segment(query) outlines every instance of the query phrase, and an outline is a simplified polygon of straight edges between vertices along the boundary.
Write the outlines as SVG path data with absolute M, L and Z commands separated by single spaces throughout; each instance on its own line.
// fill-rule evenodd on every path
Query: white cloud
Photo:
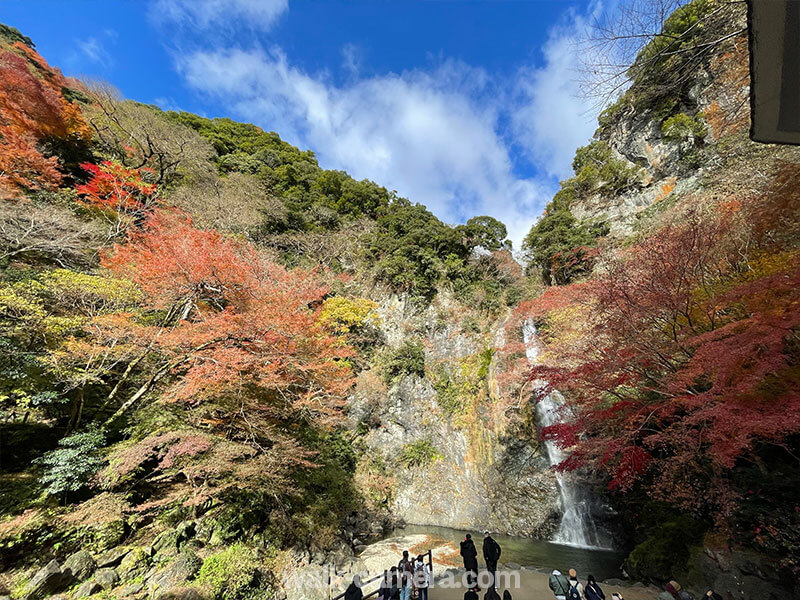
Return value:
M 582 66 L 580 40 L 584 39 L 592 15 L 571 13 L 567 23 L 551 29 L 548 40 L 543 48 L 545 63 L 542 68 L 524 68 L 520 70 L 517 83 L 518 99 L 520 103 L 512 115 L 512 120 L 515 138 L 524 148 L 530 159 L 551 175 L 562 178 L 572 175 L 571 164 L 576 147 L 586 144 L 596 128 L 597 101 L 580 97 L 580 84 L 578 80 Z
M 225 99 L 240 117 L 248 119 L 300 146 L 313 148 L 326 168 L 344 168 L 356 178 L 370 178 L 431 209 L 446 222 L 457 222 L 478 214 L 489 214 L 505 221 L 516 247 L 548 199 L 540 183 L 514 176 L 507 146 L 496 131 L 500 107 L 490 102 L 476 102 L 473 97 L 488 97 L 490 82 L 485 72 L 456 62 L 446 62 L 431 72 L 413 71 L 354 80 L 344 85 L 336 85 L 323 76 L 313 76 L 291 65 L 281 51 L 229 49 L 197 52 L 182 57 L 180 67 L 190 86 Z
M 77 40 L 76 45 L 79 50 L 91 62 L 99 64 L 105 67 L 113 66 L 113 60 L 101 41 L 94 37 L 91 37 L 85 40 Z
M 233 22 L 242 23 L 253 29 L 268 30 L 288 8 L 288 0 L 153 0 L 149 14 L 158 22 L 164 23 L 171 22 L 197 29 L 207 29 L 212 26 L 218 26 Z

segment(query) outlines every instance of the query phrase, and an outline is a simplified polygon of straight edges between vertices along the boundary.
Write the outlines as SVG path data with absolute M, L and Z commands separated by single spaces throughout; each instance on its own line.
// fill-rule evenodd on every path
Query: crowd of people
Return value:
M 605 600 L 606 597 L 602 589 L 596 581 L 593 575 L 588 575 L 586 586 L 579 582 L 576 569 L 570 569 L 568 579 L 559 570 L 554 570 L 549 577 L 549 586 L 555 596 L 556 600 Z M 695 600 L 692 594 L 682 589 L 679 583 L 673 580 L 668 582 L 664 587 L 664 591 L 659 594 L 657 600 Z M 721 595 L 710 589 L 704 595 L 700 600 L 723 600 Z M 622 592 L 613 592 L 611 600 L 624 600 Z
M 401 560 L 385 574 L 377 595 L 378 600 L 428 600 L 428 591 L 432 577 L 431 565 L 425 562 L 425 554 L 410 558 L 409 551 L 403 551 Z M 579 581 L 577 570 L 570 568 L 567 576 L 554 569 L 547 580 L 556 600 L 606 600 L 606 595 L 592 574 L 588 575 L 585 585 Z M 502 600 L 497 589 L 497 565 L 502 552 L 500 545 L 492 537 L 489 531 L 484 531 L 482 550 L 488 579 L 483 582 L 486 591 L 483 600 Z M 480 600 L 478 594 L 479 590 L 478 551 L 471 535 L 467 533 L 460 545 L 460 553 L 463 560 L 467 585 L 463 600 Z M 678 582 L 670 580 L 656 600 L 695 600 L 691 594 L 681 588 Z M 360 578 L 357 574 L 344 594 L 344 600 L 363 600 Z M 723 600 L 721 596 L 712 590 L 708 590 L 700 600 Z M 610 600 L 624 600 L 622 593 L 613 592 Z M 502 596 L 503 600 L 513 600 L 510 591 L 505 589 Z
M 410 557 L 408 551 L 404 551 L 398 565 L 392 567 L 384 575 L 377 596 L 378 600 L 428 600 L 428 589 L 430 585 L 431 573 L 430 565 L 425 563 L 424 559 L 425 555 L 419 555 L 414 558 Z M 357 574 L 344 594 L 344 600 L 362 600 L 363 596 L 360 579 Z

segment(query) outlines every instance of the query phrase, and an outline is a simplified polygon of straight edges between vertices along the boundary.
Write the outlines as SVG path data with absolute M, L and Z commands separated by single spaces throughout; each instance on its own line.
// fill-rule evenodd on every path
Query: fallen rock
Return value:
M 63 571 L 56 560 L 52 560 L 44 567 L 37 572 L 26 586 L 23 596 L 24 600 L 36 600 L 63 590 L 67 588 L 75 580 L 71 573 Z
M 206 597 L 199 588 L 191 587 L 175 587 L 160 592 L 155 595 L 156 600 L 206 600 Z
M 188 551 L 183 551 L 165 569 L 150 576 L 147 581 L 147 585 L 151 592 L 155 596 L 162 590 L 168 590 L 179 587 L 193 577 L 199 570 L 202 564 L 202 560 L 193 553 Z
M 138 582 L 124 586 L 117 591 L 117 595 L 121 598 L 125 598 L 139 594 L 144 588 L 144 583 Z
M 126 554 L 119 564 L 117 571 L 122 579 L 131 579 L 139 575 L 143 575 L 147 569 L 150 558 L 149 553 L 145 548 L 139 547 L 135 547 L 127 554 Z
M 109 589 L 115 586 L 120 580 L 120 578 L 116 570 L 112 568 L 102 568 L 97 571 L 94 576 L 94 580 L 104 588 L 102 589 Z
M 196 524 L 192 521 L 187 521 L 179 524 L 176 529 L 178 536 L 179 541 L 187 540 L 193 538 L 196 534 Z
M 118 519 L 104 524 L 95 530 L 95 543 L 99 549 L 106 549 L 115 547 L 125 539 L 126 533 L 126 525 L 124 519 Z
M 99 556 L 96 561 L 97 568 L 112 567 L 116 567 L 130 551 L 130 547 L 114 547 Z
M 178 553 L 179 545 L 181 540 L 180 535 L 176 530 L 167 530 L 158 535 L 154 540 L 152 544 L 152 555 L 158 559 L 156 560 L 163 560 Z
M 69 571 L 76 581 L 83 581 L 91 575 L 95 570 L 97 566 L 95 561 L 89 552 L 82 550 L 69 556 L 64 563 L 62 571 Z
M 87 597 L 102 591 L 103 588 L 100 584 L 93 580 L 89 580 L 80 585 L 77 589 L 73 594 L 74 599 Z

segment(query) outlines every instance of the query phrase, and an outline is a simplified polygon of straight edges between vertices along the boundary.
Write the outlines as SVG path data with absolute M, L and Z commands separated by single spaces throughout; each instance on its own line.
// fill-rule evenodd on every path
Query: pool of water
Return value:
M 584 580 L 588 574 L 594 575 L 598 581 L 622 577 L 620 568 L 626 554 L 614 551 L 575 547 L 534 539 L 494 534 L 492 535 L 502 548 L 501 563 L 517 563 L 522 566 L 530 567 L 547 572 L 558 569 L 565 574 L 572 567 L 578 571 L 580 580 Z M 452 541 L 457 548 L 459 543 L 463 539 L 466 531 L 442 527 L 416 525 L 408 525 L 403 529 L 397 529 L 391 536 L 411 534 L 426 534 Z M 482 541 L 482 532 L 471 531 L 478 550 L 479 564 L 483 566 L 481 549 Z

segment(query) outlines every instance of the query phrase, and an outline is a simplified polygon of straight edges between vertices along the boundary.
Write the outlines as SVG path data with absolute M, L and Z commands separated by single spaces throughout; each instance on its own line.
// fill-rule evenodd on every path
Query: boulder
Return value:
M 44 567 L 37 572 L 26 586 L 23 596 L 24 600 L 36 600 L 63 590 L 70 586 L 75 579 L 70 572 L 64 572 L 56 560 L 52 560 Z
M 96 529 L 94 533 L 95 537 L 95 545 L 102 550 L 112 548 L 120 544 L 125 538 L 127 531 L 126 525 L 124 519 L 117 519 L 104 524 Z
M 179 541 L 187 540 L 193 538 L 196 534 L 196 524 L 192 521 L 187 521 L 180 523 L 176 529 L 178 536 Z
M 116 567 L 131 550 L 129 547 L 114 547 L 99 556 L 96 561 L 97 568 L 112 567 Z
M 74 599 L 87 597 L 102 591 L 103 588 L 100 584 L 93 580 L 89 580 L 80 585 L 77 589 L 73 594 Z
M 102 568 L 97 571 L 94 576 L 94 580 L 104 588 L 102 589 L 109 589 L 115 586 L 120 580 L 119 575 L 115 569 L 111 568 Z
M 155 596 L 156 600 L 207 600 L 201 589 L 194 587 L 175 587 L 158 592 Z
M 173 556 L 178 553 L 179 546 L 181 539 L 180 535 L 176 529 L 165 531 L 158 535 L 154 540 L 152 544 L 152 553 L 157 561 L 162 561 L 169 557 Z
M 70 572 L 76 581 L 83 581 L 91 575 L 95 570 L 97 565 L 91 554 L 85 550 L 81 550 L 69 556 L 64 563 L 62 570 Z
M 141 593 L 144 588 L 144 584 L 140 582 L 136 582 L 122 587 L 117 591 L 117 595 L 121 598 L 124 598 L 137 595 L 137 594 Z
M 159 572 L 152 574 L 147 580 L 147 585 L 154 597 L 162 590 L 168 590 L 179 587 L 191 579 L 199 570 L 203 561 L 192 552 L 188 551 L 182 551 L 166 568 Z
M 137 576 L 144 574 L 147 569 L 150 559 L 149 553 L 144 547 L 133 547 L 130 552 L 126 554 L 117 567 L 117 572 L 123 580 L 127 579 L 131 579 Z

